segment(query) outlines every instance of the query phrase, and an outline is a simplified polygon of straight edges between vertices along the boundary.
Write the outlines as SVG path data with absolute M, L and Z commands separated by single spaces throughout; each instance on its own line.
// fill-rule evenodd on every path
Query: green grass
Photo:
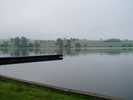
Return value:
M 100 100 L 95 97 L 87 96 L 76 94 L 64 92 L 60 91 L 47 88 L 38 87 L 33 85 L 28 85 L 23 83 L 10 80 L 0 80 L 0 100 Z

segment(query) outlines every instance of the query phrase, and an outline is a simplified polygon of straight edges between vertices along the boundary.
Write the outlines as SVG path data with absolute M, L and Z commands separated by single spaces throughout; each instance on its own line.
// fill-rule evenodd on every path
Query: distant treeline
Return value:
M 7 47 L 14 48 L 22 48 L 33 47 L 31 48 L 35 47 L 36 48 L 40 47 L 40 43 L 39 43 L 36 41 L 33 42 L 29 39 L 25 37 L 14 37 L 16 38 L 12 38 L 8 40 L 5 40 L 1 41 L 0 46 L 0 47 L 9 48 Z
M 59 38 L 56 40 L 32 40 L 25 37 L 14 37 L 16 38 L 12 38 L 8 40 L 1 40 L 0 43 L 0 47 L 3 48 L 33 48 L 38 49 L 42 48 L 49 49 L 47 48 L 64 49 L 78 49 L 82 48 L 97 47 L 133 47 L 133 40 L 125 40 L 115 39 L 99 40 L 95 40 L 79 39 L 72 38 L 68 39 L 64 38 L 65 39 Z

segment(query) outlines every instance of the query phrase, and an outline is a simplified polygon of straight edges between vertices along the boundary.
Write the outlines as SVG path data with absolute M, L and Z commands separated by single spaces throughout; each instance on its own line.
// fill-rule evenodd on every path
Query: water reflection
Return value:
M 133 95 L 132 97 L 133 89 L 133 77 L 132 79 L 133 73 L 133 60 L 132 62 L 133 56 L 133 49 L 131 48 L 85 48 L 87 49 L 81 48 L 64 48 L 63 50 L 59 49 L 58 50 L 54 49 L 30 49 L 26 48 L 28 49 L 6 49 L 0 50 L 0 55 L 3 56 L 20 56 L 35 55 L 48 54 L 59 53 L 63 52 L 64 55 L 66 55 L 63 60 L 64 61 L 48 62 L 32 63 L 26 64 L 22 64 L 3 66 L 0 67 L 0 74 L 13 77 L 32 81 L 46 83 L 44 84 L 49 84 L 67 88 L 86 91 L 103 94 L 106 95 L 115 96 L 119 96 L 124 98 L 128 98 L 128 100 L 133 100 Z M 34 73 L 39 72 L 38 75 Z
M 114 49 L 100 48 L 92 48 L 86 49 L 80 48 L 72 49 L 74 48 L 59 49 L 54 49 L 56 50 L 52 49 L 39 49 L 27 48 L 23 48 L 19 49 L 21 48 L 14 49 L 10 49 L 6 48 L 7 49 L 0 49 L 0 56 L 23 56 L 38 55 L 53 54 L 62 54 L 62 53 L 67 56 L 73 56 L 82 55 L 91 54 L 95 53 L 100 54 L 117 55 L 120 55 L 121 53 L 130 54 L 128 53 L 133 53 L 133 49 L 124 49 L 114 48 L 116 49 L 112 48 Z

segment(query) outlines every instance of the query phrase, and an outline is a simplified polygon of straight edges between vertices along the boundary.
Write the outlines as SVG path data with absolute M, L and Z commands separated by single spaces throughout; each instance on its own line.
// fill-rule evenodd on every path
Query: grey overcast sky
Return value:
M 0 0 L 0 38 L 8 38 L 18 36 L 27 36 L 28 38 L 37 39 L 55 39 L 58 37 L 64 38 L 64 37 L 68 38 L 71 37 L 78 38 L 97 39 L 104 38 L 102 39 L 110 38 L 133 39 L 133 0 Z

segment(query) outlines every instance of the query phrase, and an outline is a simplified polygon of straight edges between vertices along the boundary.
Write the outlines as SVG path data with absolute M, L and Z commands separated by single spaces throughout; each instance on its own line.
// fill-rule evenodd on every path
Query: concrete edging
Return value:
M 31 85 L 42 87 L 44 87 L 52 89 L 61 91 L 71 93 L 83 95 L 96 97 L 97 98 L 105 100 L 123 100 L 121 98 L 117 97 L 107 96 L 96 93 L 83 91 L 70 89 L 61 87 L 59 87 L 52 85 L 40 83 L 39 82 L 29 81 L 21 79 L 11 77 L 2 75 L 0 75 L 0 80 L 3 79 L 13 80 L 19 82 L 26 84 Z

